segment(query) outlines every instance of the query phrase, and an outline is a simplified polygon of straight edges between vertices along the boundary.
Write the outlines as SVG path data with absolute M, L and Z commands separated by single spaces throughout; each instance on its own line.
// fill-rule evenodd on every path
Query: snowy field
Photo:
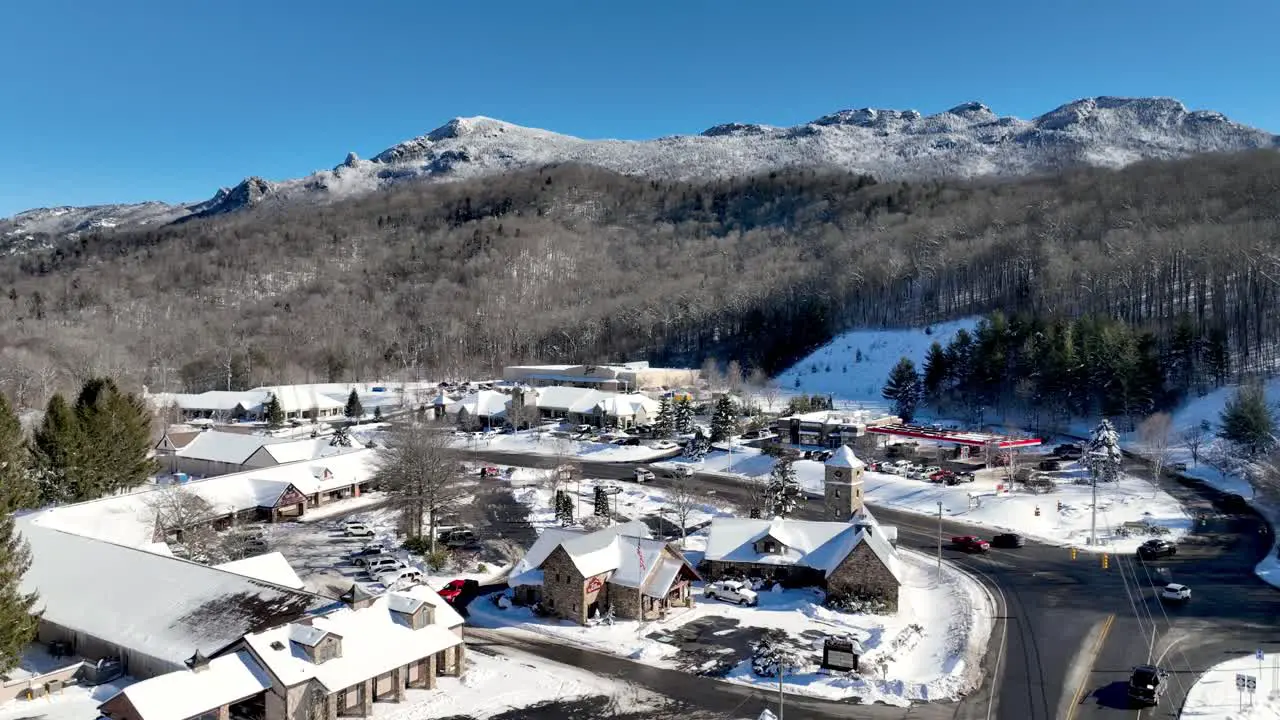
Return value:
M 849 404 L 853 407 L 862 406 L 869 410 L 887 408 L 881 392 L 891 369 L 904 356 L 910 358 L 921 371 L 929 347 L 935 340 L 945 347 L 961 328 L 972 331 L 980 318 L 975 317 L 931 325 L 928 334 L 924 328 L 885 330 L 859 329 L 840 334 L 777 377 L 776 381 L 783 392 L 832 395 L 838 407 Z
M 1204 672 L 1187 694 L 1182 711 L 1179 717 L 1183 720 L 1280 720 L 1280 696 L 1272 697 L 1280 689 L 1274 681 L 1271 657 L 1265 659 L 1261 673 L 1255 656 L 1247 655 L 1218 664 Z M 1243 695 L 1243 709 L 1241 709 L 1241 696 L 1236 687 L 1236 674 L 1256 677 L 1256 690 L 1250 707 L 1250 694 L 1246 691 Z
M 567 702 L 590 697 L 610 697 L 613 708 L 620 712 L 632 712 L 650 707 L 659 700 L 652 693 L 632 685 L 573 667 L 558 664 L 509 649 L 494 647 L 482 652 L 473 648 L 467 653 L 467 668 L 463 678 L 439 677 L 435 691 L 408 689 L 403 703 L 374 703 L 372 717 L 381 720 L 421 720 L 464 717 L 482 719 L 546 703 Z M 0 720 L 94 720 L 100 716 L 96 707 L 132 682 L 122 680 L 96 688 L 69 687 L 57 694 L 33 701 L 15 700 L 0 706 Z
M 898 614 L 884 616 L 840 613 L 821 606 L 822 592 L 810 589 L 761 591 L 758 607 L 744 607 L 702 598 L 696 589 L 694 608 L 675 612 L 665 620 L 646 622 L 620 620 L 583 627 L 567 621 L 536 617 L 527 607 L 500 607 L 490 598 L 479 598 L 470 605 L 470 624 L 508 632 L 534 633 L 661 667 L 687 670 L 741 684 L 777 688 L 777 678 L 761 678 L 752 674 L 748 641 L 767 629 L 782 630 L 808 661 L 803 671 L 783 679 L 787 692 L 831 699 L 861 698 L 864 703 L 881 702 L 904 707 L 914 701 L 935 701 L 954 697 L 972 688 L 979 678 L 979 664 L 991 631 L 993 610 L 986 592 L 973 580 L 946 565 L 941 584 L 930 558 L 903 552 L 905 577 Z M 846 633 L 862 643 L 861 674 L 818 671 L 823 636 Z M 698 641 L 689 643 L 689 634 L 698 634 Z
M 511 434 L 484 433 L 477 436 L 454 436 L 453 447 L 466 450 L 571 457 L 581 460 L 600 462 L 644 462 L 670 455 L 674 447 L 658 448 L 643 445 L 627 446 L 554 437 L 548 432 L 523 431 Z

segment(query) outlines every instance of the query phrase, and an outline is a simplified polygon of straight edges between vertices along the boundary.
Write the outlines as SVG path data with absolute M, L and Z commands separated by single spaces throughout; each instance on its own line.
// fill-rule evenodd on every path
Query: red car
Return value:
M 984 552 L 990 550 L 990 542 L 974 536 L 958 536 L 951 539 L 952 545 L 958 549 L 968 552 Z
M 480 469 L 480 477 L 497 477 L 501 474 L 499 469 L 494 466 L 486 466 Z
M 445 587 L 438 591 L 438 594 L 447 602 L 451 603 L 455 601 L 465 588 L 465 580 L 457 579 L 448 583 Z

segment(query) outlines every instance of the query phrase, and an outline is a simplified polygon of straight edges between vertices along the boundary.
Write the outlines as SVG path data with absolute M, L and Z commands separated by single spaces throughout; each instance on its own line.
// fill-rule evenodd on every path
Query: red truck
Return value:
M 967 552 L 984 552 L 990 550 L 990 542 L 974 536 L 968 535 L 966 536 L 956 536 L 951 539 L 952 546 L 960 550 Z

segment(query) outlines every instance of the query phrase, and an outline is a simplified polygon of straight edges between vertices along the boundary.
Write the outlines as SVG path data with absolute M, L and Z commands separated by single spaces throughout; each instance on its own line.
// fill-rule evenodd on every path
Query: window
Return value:
M 555 601 L 554 598 L 548 598 L 547 601 L 548 607 L 554 609 L 555 605 Z
M 841 492 L 838 488 L 834 490 L 834 495 L 837 499 L 841 497 Z

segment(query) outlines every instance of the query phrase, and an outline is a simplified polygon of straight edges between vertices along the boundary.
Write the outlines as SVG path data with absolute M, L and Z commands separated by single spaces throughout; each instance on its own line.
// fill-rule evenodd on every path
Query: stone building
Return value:
M 674 609 L 692 607 L 691 583 L 699 579 L 695 570 L 678 550 L 665 542 L 652 538 L 646 525 L 637 521 L 590 533 L 558 529 L 548 529 L 512 570 L 509 581 L 518 603 L 540 606 L 551 614 L 583 624 L 612 610 L 617 618 L 650 620 L 662 617 Z
M 704 564 L 701 568 L 705 577 L 713 580 L 728 577 L 756 577 L 777 581 L 792 587 L 820 586 L 831 596 L 880 598 L 891 610 L 896 611 L 902 575 L 896 549 L 890 540 L 896 533 L 884 528 L 864 509 L 850 522 L 799 521 L 780 518 L 764 519 L 716 518 L 710 525 Z
M 864 499 L 863 476 L 866 466 L 847 445 L 841 445 L 824 465 L 824 518 L 833 521 L 847 521 L 861 514 L 864 509 Z

